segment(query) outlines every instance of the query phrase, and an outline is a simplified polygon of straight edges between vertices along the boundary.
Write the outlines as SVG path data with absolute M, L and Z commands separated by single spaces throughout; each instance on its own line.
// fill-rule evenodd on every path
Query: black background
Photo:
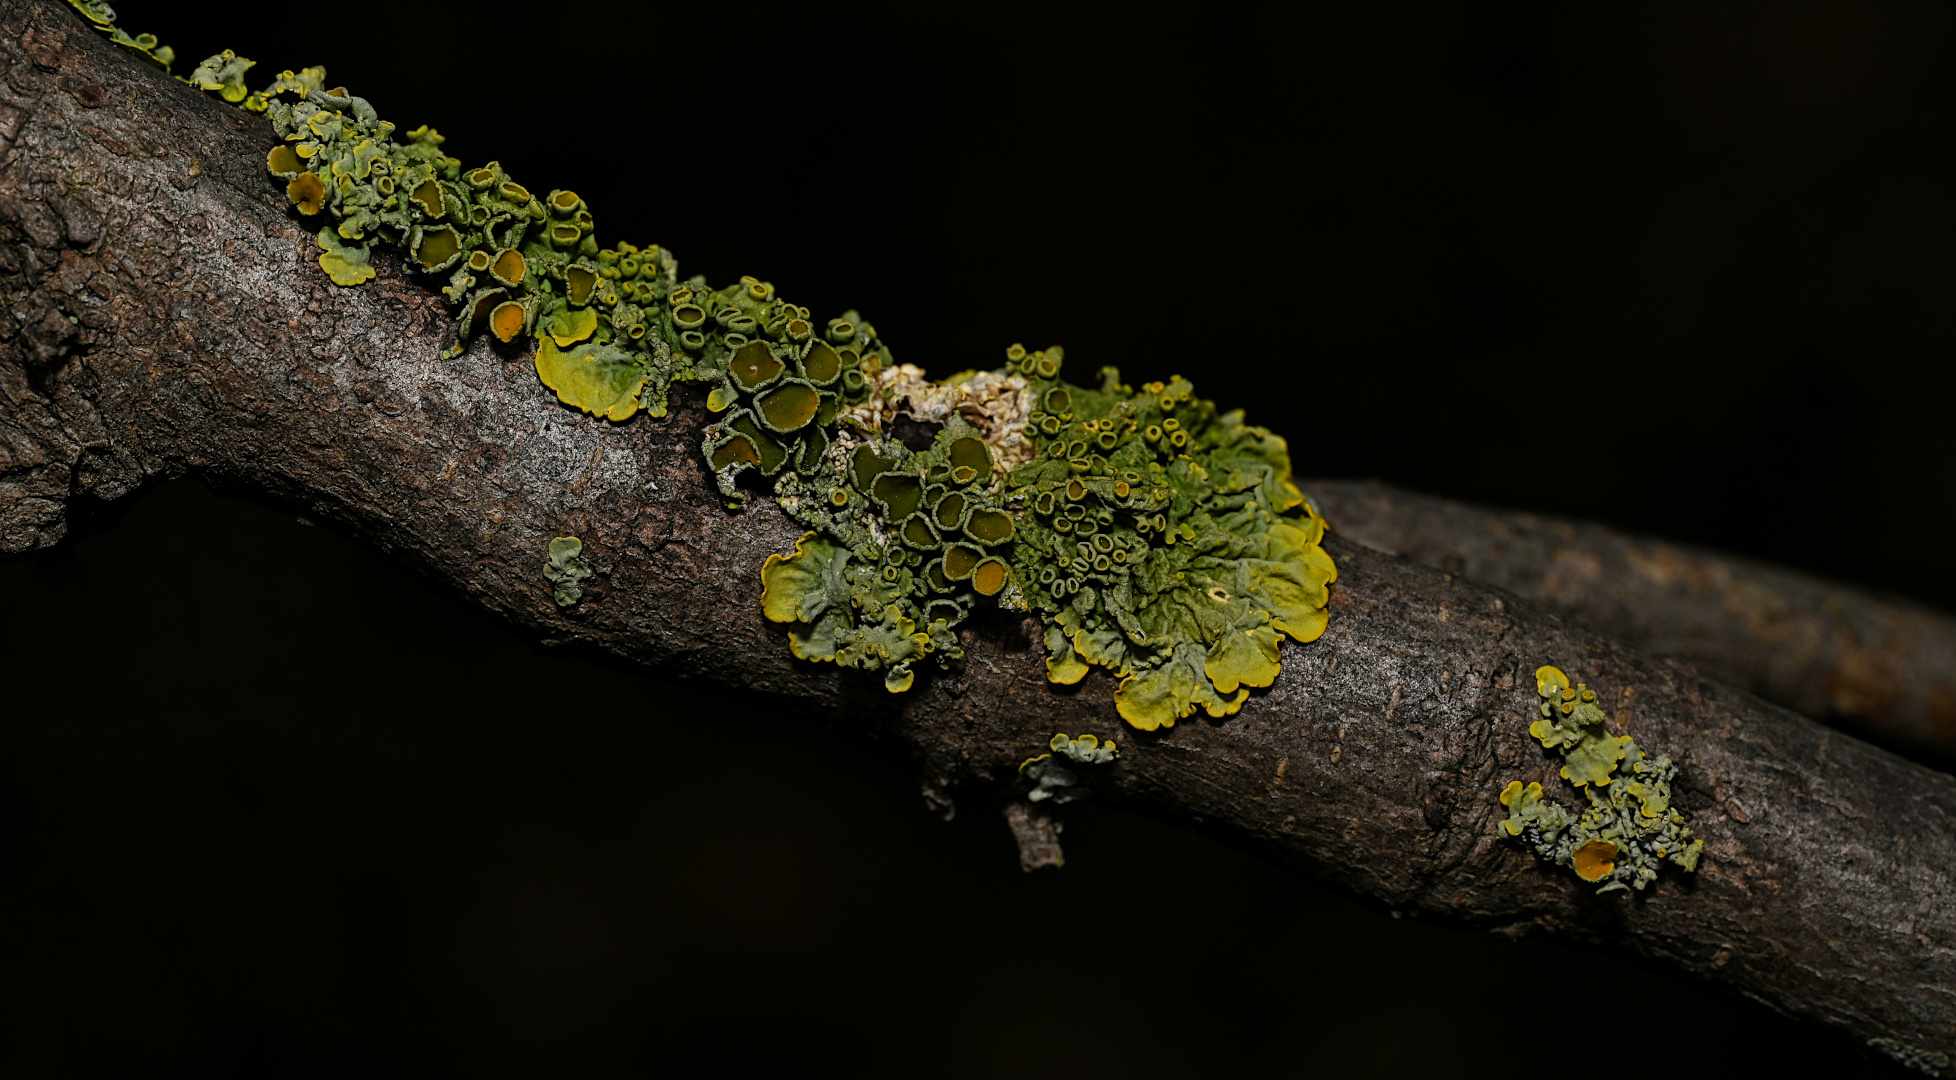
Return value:
M 494 157 L 531 189 L 574 188 L 594 207 L 602 241 L 661 242 L 714 283 L 752 272 L 825 317 L 858 306 L 899 355 L 938 374 L 997 364 L 1005 345 L 1064 343 L 1075 379 L 1112 362 L 1133 381 L 1176 373 L 1288 436 L 1301 475 L 1368 475 L 1461 497 L 1603 519 L 1956 606 L 1947 560 L 1951 317 L 1950 9 L 1926 4 L 1659 5 L 1570 12 L 1543 5 L 1070 12 L 1051 4 L 872 8 L 554 4 L 159 5 L 130 0 L 123 24 L 159 33 L 190 65 L 225 45 L 262 61 L 252 80 L 316 61 L 401 125 L 435 124 L 466 163 Z M 0 568 L 0 919 L 0 1063 L 12 1074 L 309 1076 L 780 1069 L 918 1075 L 1512 1074 L 1625 1058 L 1687 1076 L 1861 1066 L 1829 1037 L 1620 957 L 1398 920 L 1186 831 L 1095 806 L 1068 809 L 1067 867 L 1027 878 L 990 810 L 944 823 L 922 812 L 913 771 L 890 751 L 721 691 L 664 683 L 542 651 L 355 542 L 183 479 L 101 514 L 65 549 Z

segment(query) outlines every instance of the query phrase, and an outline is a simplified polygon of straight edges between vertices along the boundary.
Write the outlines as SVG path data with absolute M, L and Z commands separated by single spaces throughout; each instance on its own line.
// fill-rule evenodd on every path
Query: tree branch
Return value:
M 997 619 L 966 632 L 968 655 L 950 675 L 923 675 L 909 694 L 889 695 L 875 676 L 795 661 L 756 601 L 764 556 L 789 550 L 800 530 L 764 499 L 738 515 L 722 508 L 697 453 L 702 397 L 680 392 L 669 418 L 612 425 L 568 411 L 537 385 L 528 355 L 480 339 L 454 360 L 438 359 L 450 316 L 434 293 L 388 264 L 371 286 L 338 290 L 317 270 L 310 241 L 261 169 L 273 136 L 262 121 L 174 83 L 85 29 L 56 0 L 0 0 L 0 283 L 10 317 L 0 328 L 0 543 L 15 553 L 59 543 L 71 515 L 159 476 L 193 471 L 335 521 L 541 637 L 603 652 L 651 670 L 747 690 L 784 709 L 838 716 L 913 753 L 934 790 L 1017 791 L 1016 767 L 1058 731 L 1120 737 L 1125 754 L 1095 779 L 1102 797 L 1170 818 L 1193 820 L 1383 903 L 1513 934 L 1538 930 L 1634 950 L 1860 1040 L 1889 1037 L 1931 1053 L 1956 1051 L 1948 1019 L 1956 974 L 1954 780 L 1724 687 L 1496 590 L 1332 537 L 1340 573 L 1324 638 L 1287 651 L 1284 675 L 1234 717 L 1145 736 L 1123 730 L 1101 674 L 1070 688 L 1048 684 L 1031 627 Z M 1496 792 L 1512 778 L 1558 786 L 1555 760 L 1527 737 L 1534 666 L 1553 661 L 1598 689 L 1619 715 L 1617 727 L 1682 765 L 1676 802 L 1708 845 L 1697 875 L 1667 874 L 1645 893 L 1603 895 L 1495 836 Z M 578 534 L 595 574 L 576 608 L 559 610 L 541 570 L 550 537 Z
M 1312 480 L 1305 485 L 1332 523 L 1346 538 L 1512 592 L 1645 649 L 1686 659 L 1707 675 L 1812 717 L 1832 719 L 1850 731 L 1946 762 L 1956 761 L 1956 619 L 1919 604 L 1831 582 L 1789 569 L 1702 548 L 1624 533 L 1603 525 L 1466 504 L 1367 481 Z

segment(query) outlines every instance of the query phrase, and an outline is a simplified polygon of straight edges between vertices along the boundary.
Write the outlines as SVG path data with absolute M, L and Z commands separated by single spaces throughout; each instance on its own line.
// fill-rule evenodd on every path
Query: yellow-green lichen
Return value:
M 155 35 L 145 33 L 132 36 L 115 24 L 116 16 L 111 6 L 103 0 L 69 0 L 71 5 L 114 42 L 141 54 L 148 60 L 167 71 L 174 60 L 174 51 L 170 48 L 159 44 Z
M 559 537 L 551 540 L 543 571 L 545 578 L 553 584 L 555 602 L 561 607 L 570 607 L 578 602 L 582 595 L 581 582 L 594 574 L 581 556 L 583 545 L 578 537 Z
M 1643 888 L 1656 877 L 1659 864 L 1667 860 L 1689 872 L 1696 870 L 1704 842 L 1693 837 L 1683 815 L 1671 806 L 1671 785 L 1677 770 L 1668 757 L 1647 758 L 1629 736 L 1610 736 L 1596 694 L 1583 684 L 1572 685 L 1561 669 L 1544 665 L 1535 673 L 1542 718 L 1531 724 L 1530 733 L 1546 748 L 1558 750 L 1567 761 L 1560 775 L 1586 794 L 1590 807 L 1578 816 L 1545 799 L 1540 783 L 1510 782 L 1498 797 L 1507 814 L 1497 827 L 1502 836 L 1527 842 L 1542 857 L 1571 868 L 1586 882 L 1605 882 L 1598 892 Z
M 918 368 L 897 365 L 873 327 L 853 310 L 823 323 L 756 277 L 713 289 L 700 277 L 680 281 L 673 256 L 659 247 L 599 246 L 590 207 L 572 190 L 535 194 L 494 163 L 466 170 L 427 126 L 401 133 L 365 100 L 327 82 L 324 68 L 287 71 L 255 93 L 242 81 L 252 62 L 227 51 L 204 61 L 188 81 L 266 116 L 282 142 L 265 160 L 299 214 L 317 221 L 321 268 L 341 287 L 373 279 L 372 252 L 393 251 L 407 270 L 433 276 L 457 315 L 447 357 L 485 330 L 502 342 L 531 338 L 538 378 L 566 405 L 611 421 L 664 413 L 672 382 L 705 383 L 710 415 L 700 450 L 730 507 L 763 490 L 810 531 L 792 554 L 772 556 L 763 570 L 765 612 L 782 623 L 795 656 L 881 672 L 892 693 L 910 689 L 921 660 L 949 664 L 964 655 L 958 629 L 981 606 L 1037 614 L 1043 621 L 1048 679 L 1073 684 L 1098 666 L 1120 680 L 1113 701 L 1131 726 L 1154 731 L 1198 712 L 1223 718 L 1280 674 L 1284 639 L 1307 643 L 1323 632 L 1334 565 L 1320 545 L 1326 526 L 1291 480 L 1286 442 L 1197 396 L 1181 377 L 1134 387 L 1104 367 L 1091 387 L 1062 380 L 1063 351 L 1008 348 L 1004 366 L 929 383 Z M 97 0 L 73 0 L 92 21 L 112 29 L 112 14 Z M 1599 775 L 1586 757 L 1578 773 Z
M 331 227 L 320 229 L 315 238 L 322 253 L 317 262 L 334 283 L 341 286 L 356 286 L 374 278 L 377 273 L 370 263 L 370 254 L 367 246 L 343 241 Z
M 1049 751 L 1027 759 L 1020 764 L 1018 771 L 1021 780 L 1028 785 L 1027 800 L 1035 803 L 1050 800 L 1057 805 L 1088 797 L 1090 790 L 1079 786 L 1076 774 L 1060 763 L 1058 757 L 1064 757 L 1078 764 L 1092 766 L 1109 764 L 1119 758 L 1118 748 L 1113 740 L 1102 741 L 1092 734 L 1084 734 L 1076 739 L 1060 732 L 1049 741 Z
M 1134 388 L 1122 383 L 1117 369 L 1101 368 L 1098 389 L 1060 381 L 1063 354 L 1057 348 L 1032 353 L 1014 346 L 1006 369 L 1026 378 L 1037 404 L 1027 419 L 1036 454 L 1007 477 L 1008 504 L 1021 513 L 1011 563 L 1031 609 L 1046 615 L 1049 679 L 1076 682 L 1088 665 L 1104 666 L 1123 679 L 1114 699 L 1125 720 L 1150 731 L 1202 710 L 1217 718 L 1237 711 L 1252 687 L 1270 686 L 1281 668 L 1281 638 L 1310 642 L 1323 633 L 1334 564 L 1319 545 L 1325 525 L 1293 483 L 1285 440 L 1244 422 L 1241 411 L 1221 413 L 1179 377 Z
M 1105 764 L 1120 758 L 1117 743 L 1111 739 L 1103 741 L 1093 734 L 1083 734 L 1077 738 L 1072 738 L 1063 733 L 1054 735 L 1049 744 L 1049 749 L 1054 753 L 1062 755 L 1081 764 Z

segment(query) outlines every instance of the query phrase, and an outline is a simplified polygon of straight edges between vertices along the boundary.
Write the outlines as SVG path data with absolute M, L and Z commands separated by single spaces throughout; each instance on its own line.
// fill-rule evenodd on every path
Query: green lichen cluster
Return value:
M 796 657 L 885 672 L 885 686 L 893 692 L 908 690 L 914 678 L 914 664 L 929 656 L 945 664 L 964 655 L 955 631 L 980 602 L 1019 606 L 1006 591 L 1012 576 L 1000 553 L 1015 539 L 1013 517 L 999 509 L 993 492 L 998 483 L 990 449 L 971 425 L 955 419 L 941 428 L 927 448 L 915 452 L 897 438 L 867 438 L 854 431 L 833 442 L 815 431 L 825 449 L 816 461 L 800 455 L 794 474 L 776 483 L 777 500 L 790 515 L 812 528 L 790 556 L 769 556 L 762 569 L 764 614 L 774 621 L 789 623 L 789 643 Z M 708 426 L 708 445 L 747 438 L 728 422 Z M 722 466 L 719 450 L 709 450 L 709 461 L 720 475 L 745 463 Z
M 702 448 L 722 493 L 734 507 L 746 502 L 737 480 L 744 472 L 770 479 L 788 470 L 801 475 L 818 475 L 829 470 L 830 431 L 841 408 L 862 403 L 870 393 L 867 381 L 889 361 L 889 351 L 878 343 L 874 329 L 853 310 L 829 322 L 823 334 L 816 334 L 807 309 L 776 301 L 772 284 L 749 277 L 718 291 L 684 288 L 672 295 L 676 322 L 705 329 L 682 331 L 683 344 L 700 355 L 694 377 L 712 383 L 707 407 L 721 417 L 707 428 Z
M 1045 617 L 1049 680 L 1073 684 L 1095 664 L 1123 679 L 1114 697 L 1122 717 L 1137 728 L 1153 731 L 1201 709 L 1216 718 L 1237 712 L 1252 687 L 1269 687 L 1280 670 L 1282 638 L 1308 643 L 1322 634 L 1334 565 L 1320 545 L 1325 525 L 1292 481 L 1286 441 L 1193 395 L 1193 386 L 1179 376 L 1133 389 L 1110 367 L 1101 369 L 1094 390 L 1061 381 L 1061 350 L 1028 353 L 1017 346 L 1008 351 L 1008 371 L 1028 379 L 1036 403 L 1027 424 L 1036 437 L 1036 456 L 1007 477 L 1008 503 L 1021 522 L 1011 564 L 1029 607 Z
M 789 622 L 796 656 L 890 671 L 892 689 L 909 686 L 909 665 L 930 655 L 947 661 L 961 654 L 952 631 L 982 602 L 1043 616 L 1049 680 L 1075 684 L 1096 664 L 1123 679 L 1114 697 L 1121 715 L 1134 727 L 1154 731 L 1202 709 L 1215 718 L 1236 712 L 1253 687 L 1270 686 L 1280 670 L 1282 637 L 1308 643 L 1322 633 L 1333 564 L 1320 546 L 1325 526 L 1293 483 L 1284 440 L 1202 399 L 1179 377 L 1134 388 L 1103 367 L 1097 389 L 1064 382 L 1060 348 L 1029 352 L 1016 344 L 987 382 L 1026 406 L 1013 420 L 1026 458 L 1007 471 L 995 467 L 982 432 L 954 415 L 922 452 L 860 428 L 776 490 L 783 506 L 814 530 L 791 556 L 770 559 L 765 572 L 769 617 Z
M 784 624 L 795 656 L 878 672 L 891 692 L 908 690 L 923 659 L 949 664 L 963 655 L 958 628 L 982 605 L 1042 616 L 1050 680 L 1075 684 L 1096 664 L 1121 679 L 1114 701 L 1129 724 L 1153 731 L 1197 712 L 1226 717 L 1280 672 L 1282 638 L 1308 643 L 1322 633 L 1333 564 L 1320 546 L 1325 526 L 1292 482 L 1285 441 L 1202 399 L 1180 377 L 1134 389 L 1105 367 L 1092 388 L 1061 380 L 1062 350 L 1008 349 L 1004 368 L 928 383 L 918 369 L 898 366 L 871 326 L 852 311 L 823 323 L 755 277 L 715 290 L 701 278 L 680 282 L 673 256 L 656 246 L 599 246 L 590 209 L 570 190 L 536 196 L 494 163 L 466 170 L 427 126 L 400 135 L 366 100 L 327 84 L 324 68 L 287 71 L 257 92 L 244 83 L 252 62 L 227 51 L 205 60 L 187 81 L 266 116 L 282 141 L 266 158 L 300 216 L 317 222 L 318 265 L 338 286 L 353 287 L 375 278 L 375 253 L 391 250 L 409 271 L 431 277 L 457 312 L 447 356 L 481 333 L 534 340 L 537 376 L 566 404 L 611 421 L 665 413 L 672 382 L 706 383 L 711 413 L 701 448 L 723 496 L 735 508 L 760 489 L 809 530 L 791 554 L 771 556 L 762 569 L 763 613 Z M 73 0 L 89 18 L 113 32 L 113 15 L 93 0 Z M 578 580 L 556 577 L 559 603 L 576 602 Z M 552 575 L 570 574 L 553 547 Z
M 559 607 L 570 607 L 578 602 L 582 595 L 581 582 L 592 576 L 593 572 L 581 557 L 583 545 L 578 537 L 559 537 L 551 540 L 543 572 L 546 579 L 554 585 L 554 598 Z
M 394 125 L 378 118 L 370 103 L 341 89 L 325 89 L 325 70 L 288 72 L 256 95 L 285 144 L 268 153 L 267 170 L 287 182 L 287 196 L 303 216 L 326 219 L 317 235 L 321 266 L 339 286 L 358 285 L 375 276 L 370 257 L 377 246 L 396 250 L 409 270 L 442 280 L 441 291 L 458 309 L 448 355 L 457 355 L 473 335 L 485 330 L 506 343 L 522 336 L 535 340 L 537 374 L 565 403 L 610 420 L 626 420 L 641 408 L 662 416 L 671 379 L 695 376 L 697 334 L 687 335 L 682 318 L 698 308 L 669 302 L 679 289 L 674 259 L 658 247 L 598 246 L 592 216 L 580 196 L 560 188 L 540 197 L 507 175 L 497 162 L 469 170 L 439 149 L 443 137 L 425 126 L 396 138 Z M 229 77 L 226 69 L 216 64 L 210 80 Z M 225 83 L 227 99 L 242 84 Z
M 1058 805 L 1088 797 L 1090 790 L 1079 786 L 1077 775 L 1059 762 L 1056 755 L 1065 757 L 1079 764 L 1091 766 L 1108 764 L 1119 758 L 1118 747 L 1113 740 L 1102 741 L 1092 734 L 1084 734 L 1076 739 L 1060 732 L 1049 741 L 1050 752 L 1030 758 L 1021 763 L 1018 770 L 1021 780 L 1028 785 L 1027 800 L 1035 803 L 1050 800 Z
M 142 55 L 149 61 L 167 72 L 174 61 L 174 51 L 167 46 L 160 45 L 154 34 L 131 35 L 116 25 L 116 16 L 112 7 L 102 0 L 69 0 L 70 4 L 97 28 L 109 36 L 112 41 Z
M 1605 728 L 1606 715 L 1586 683 L 1571 687 L 1567 676 L 1554 666 L 1543 666 L 1536 675 L 1542 718 L 1531 723 L 1530 732 L 1546 748 L 1558 750 L 1566 758 L 1561 777 L 1583 790 L 1590 807 L 1578 815 L 1544 799 L 1540 783 L 1511 782 L 1499 796 L 1509 814 L 1499 825 L 1500 834 L 1526 842 L 1543 858 L 1575 870 L 1587 882 L 1605 881 L 1598 893 L 1644 887 L 1655 878 L 1663 860 L 1695 872 L 1704 844 L 1693 837 L 1682 814 L 1670 806 L 1671 784 L 1677 771 L 1667 756 L 1649 759 L 1629 736 L 1611 736 Z

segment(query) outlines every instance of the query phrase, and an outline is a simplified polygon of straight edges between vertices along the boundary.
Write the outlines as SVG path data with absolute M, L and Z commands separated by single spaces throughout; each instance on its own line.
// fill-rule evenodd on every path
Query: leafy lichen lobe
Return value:
M 1703 849 L 1703 840 L 1694 838 L 1681 812 L 1669 805 L 1676 769 L 1667 755 L 1649 759 L 1629 736 L 1611 736 L 1604 725 L 1607 719 L 1595 693 L 1582 683 L 1572 686 L 1561 669 L 1545 665 L 1535 673 L 1542 717 L 1531 724 L 1529 731 L 1545 748 L 1558 750 L 1567 761 L 1560 775 L 1584 792 L 1590 808 L 1577 815 L 1546 799 L 1540 783 L 1511 782 L 1498 797 L 1509 813 L 1498 825 L 1499 834 L 1525 842 L 1546 860 L 1572 868 L 1585 882 L 1603 882 L 1598 893 L 1645 887 L 1655 879 L 1660 862 L 1668 861 L 1687 871 L 1695 871 Z

